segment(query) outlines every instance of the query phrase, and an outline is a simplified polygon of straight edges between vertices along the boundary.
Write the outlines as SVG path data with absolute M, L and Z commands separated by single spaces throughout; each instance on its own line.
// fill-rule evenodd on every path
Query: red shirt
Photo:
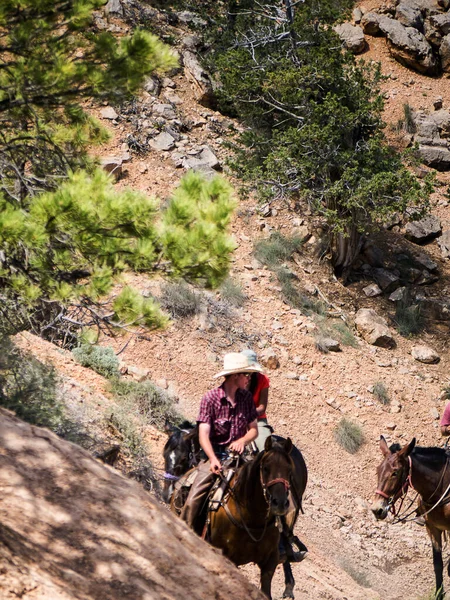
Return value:
M 257 385 L 253 394 L 253 399 L 256 407 L 258 407 L 260 403 L 260 394 L 263 389 L 269 388 L 270 382 L 268 377 L 262 373 L 258 373 L 257 376 L 258 378 Z M 258 415 L 258 419 L 263 419 L 267 418 L 265 412 L 264 414 Z
M 446 406 L 440 422 L 440 426 L 446 426 L 450 425 L 450 401 Z
M 227 398 L 222 386 L 205 393 L 201 401 L 197 423 L 208 423 L 211 428 L 210 439 L 213 444 L 226 445 L 241 438 L 247 433 L 250 424 L 257 419 L 256 409 L 253 401 L 251 393 L 246 390 L 238 389 L 235 396 L 236 403 L 234 408 Z

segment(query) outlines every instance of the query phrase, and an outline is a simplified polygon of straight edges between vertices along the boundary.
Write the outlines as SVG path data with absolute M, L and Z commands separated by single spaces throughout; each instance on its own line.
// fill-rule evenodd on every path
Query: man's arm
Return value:
M 249 428 L 247 432 L 244 436 L 237 440 L 236 440 L 230 444 L 229 449 L 237 452 L 241 455 L 244 450 L 245 446 L 247 445 L 256 439 L 258 435 L 257 421 L 256 419 L 249 424 Z
M 441 435 L 444 436 L 449 436 L 450 434 L 450 425 L 441 425 Z
M 210 439 L 210 434 L 211 428 L 208 423 L 199 423 L 199 441 L 200 445 L 204 451 L 210 462 L 210 469 L 214 474 L 222 470 L 222 466 L 213 449 Z

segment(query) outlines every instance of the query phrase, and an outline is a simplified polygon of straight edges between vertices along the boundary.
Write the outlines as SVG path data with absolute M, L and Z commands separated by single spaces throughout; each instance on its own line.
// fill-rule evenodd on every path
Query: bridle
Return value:
M 375 493 L 388 500 L 386 505 L 387 509 L 387 512 L 391 511 L 394 517 L 398 517 L 403 505 L 404 500 L 407 494 L 409 487 L 414 488 L 411 481 L 412 465 L 412 461 L 410 456 L 408 456 L 408 471 L 407 476 L 404 482 L 399 489 L 391 495 L 387 494 L 378 488 Z M 401 502 L 397 511 L 395 505 L 395 504 L 401 496 Z
M 275 478 L 264 484 L 262 472 L 263 465 L 262 460 L 259 467 L 259 476 L 264 498 L 267 505 L 267 512 L 265 518 L 263 530 L 261 536 L 257 538 L 252 534 L 251 529 L 255 532 L 255 528 L 249 528 L 242 516 L 240 505 L 231 487 L 229 489 L 230 494 L 233 498 L 235 502 L 235 505 L 239 514 L 240 522 L 233 516 L 226 501 L 222 505 L 230 521 L 237 527 L 246 531 L 248 535 L 253 542 L 258 543 L 262 540 L 265 535 L 269 523 L 270 513 L 270 500 L 268 490 L 269 488 L 278 483 L 282 483 L 284 486 L 287 493 L 290 489 L 290 482 L 283 478 Z M 283 529 L 280 521 L 280 517 L 275 517 L 275 521 L 277 522 L 277 526 L 280 531 Z
M 419 494 L 412 484 L 412 461 L 411 456 L 408 456 L 408 464 L 409 466 L 407 478 L 399 490 L 390 496 L 381 490 L 377 489 L 375 493 L 383 497 L 388 500 L 387 507 L 387 511 L 391 511 L 395 519 L 393 523 L 412 521 L 417 521 L 417 516 L 411 519 L 407 518 L 417 511 L 414 510 L 408 513 L 407 512 L 414 502 Z M 425 512 L 420 514 L 422 518 L 430 513 L 444 501 L 450 489 L 450 482 L 449 484 L 443 493 L 434 505 Z M 409 487 L 415 491 L 416 491 L 416 495 L 405 510 L 405 515 L 399 516 L 408 491 Z M 430 499 L 435 495 L 443 480 L 449 461 L 448 455 L 441 476 L 435 490 L 428 499 Z M 395 509 L 395 503 L 401 496 L 401 501 L 398 510 Z M 422 499 L 422 501 L 425 505 L 430 504 Z

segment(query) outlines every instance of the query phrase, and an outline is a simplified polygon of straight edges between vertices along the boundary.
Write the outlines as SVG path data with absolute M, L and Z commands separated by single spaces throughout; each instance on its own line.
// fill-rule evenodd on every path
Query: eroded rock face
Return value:
M 0 409 L 0 514 L 1 598 L 15 598 L 21 589 L 20 598 L 31 598 L 25 590 L 32 590 L 33 600 L 71 600 L 75 598 L 90 600 L 121 600 L 125 598 L 147 600 L 194 598 L 201 600 L 219 599 L 264 600 L 265 596 L 251 584 L 242 573 L 159 504 L 135 482 L 126 479 L 114 470 L 103 465 L 79 447 L 62 440 L 47 430 L 25 424 L 4 409 Z

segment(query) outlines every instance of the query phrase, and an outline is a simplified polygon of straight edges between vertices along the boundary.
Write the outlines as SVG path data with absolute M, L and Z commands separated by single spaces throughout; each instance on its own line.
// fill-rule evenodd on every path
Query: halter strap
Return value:
M 167 472 L 165 472 L 163 476 L 165 480 L 177 481 L 181 478 L 180 477 Z
M 288 491 L 290 488 L 290 484 L 286 479 L 282 478 L 275 478 L 267 483 L 266 485 L 265 483 L 265 487 L 268 488 L 278 483 L 282 483 L 284 486 L 286 491 Z

